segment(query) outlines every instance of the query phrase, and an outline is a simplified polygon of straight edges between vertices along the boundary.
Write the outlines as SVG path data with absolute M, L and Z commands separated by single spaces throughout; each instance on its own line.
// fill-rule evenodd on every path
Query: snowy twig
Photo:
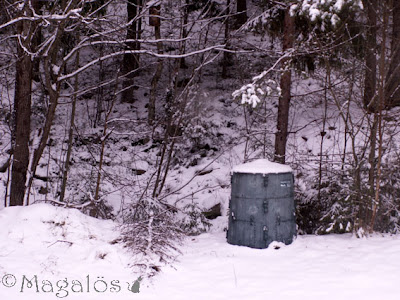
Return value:
M 56 244 L 57 243 L 66 243 L 70 245 L 68 246 L 72 246 L 73 244 L 72 242 L 64 240 L 58 240 L 54 242 L 47 247 L 48 248 Z

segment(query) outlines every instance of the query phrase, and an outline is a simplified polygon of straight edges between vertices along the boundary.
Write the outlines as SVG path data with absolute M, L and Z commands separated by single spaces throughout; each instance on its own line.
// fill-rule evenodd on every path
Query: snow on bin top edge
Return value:
M 270 160 L 264 159 L 260 159 L 247 163 L 241 164 L 236 166 L 232 168 L 232 173 L 238 173 L 261 174 L 268 174 L 273 173 L 271 174 L 282 173 L 289 173 L 293 172 L 292 168 L 290 166 L 269 161 Z

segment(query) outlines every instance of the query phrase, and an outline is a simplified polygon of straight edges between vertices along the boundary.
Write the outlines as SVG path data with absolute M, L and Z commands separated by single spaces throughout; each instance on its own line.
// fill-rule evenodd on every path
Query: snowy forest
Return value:
M 0 1 L 0 213 L 14 207 L 32 222 L 47 213 L 44 223 L 58 230 L 69 225 L 49 216 L 63 208 L 80 220 L 85 215 L 96 218 L 87 222 L 113 222 L 118 228 L 112 242 L 126 249 L 136 258 L 132 265 L 149 277 L 158 274 L 162 265 L 171 264 L 180 253 L 182 240 L 213 232 L 224 235 L 227 228 L 231 187 L 231 171 L 234 166 L 261 158 L 290 166 L 294 171 L 297 235 L 331 235 L 348 233 L 362 240 L 375 234 L 397 234 L 400 230 L 400 151 L 399 147 L 400 79 L 400 1 L 362 0 L 4 0 Z M 72 242 L 63 235 L 57 239 L 58 246 L 72 247 Z M 4 218 L 14 224 L 12 214 Z

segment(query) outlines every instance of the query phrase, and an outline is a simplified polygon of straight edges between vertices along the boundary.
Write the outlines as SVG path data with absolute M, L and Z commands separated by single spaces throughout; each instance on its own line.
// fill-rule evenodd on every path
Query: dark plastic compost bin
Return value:
M 227 236 L 228 243 L 236 245 L 241 245 L 256 248 L 267 248 L 272 241 L 284 242 L 286 245 L 291 243 L 296 235 L 295 207 L 294 198 L 294 184 L 293 171 L 289 166 L 271 162 L 267 160 L 262 159 L 233 167 L 231 180 L 232 182 L 229 218 L 229 224 Z

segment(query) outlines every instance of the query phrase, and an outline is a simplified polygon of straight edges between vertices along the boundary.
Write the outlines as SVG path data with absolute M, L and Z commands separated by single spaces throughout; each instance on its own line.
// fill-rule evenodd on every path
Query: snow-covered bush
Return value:
M 358 221 L 358 215 L 361 203 L 360 194 L 356 191 L 353 173 L 353 169 L 349 167 L 342 170 L 340 166 L 329 164 L 327 168 L 320 175 L 315 169 L 301 166 L 297 169 L 298 175 L 296 180 L 295 191 L 297 207 L 297 223 L 299 227 L 299 232 L 309 234 L 314 233 L 318 234 L 341 233 L 352 232 Z
M 381 196 L 381 201 L 376 222 L 376 230 L 383 232 L 400 233 L 400 168 L 399 153 L 394 152 L 386 158 L 382 164 L 382 175 L 380 192 Z
M 331 178 L 331 180 L 323 182 L 320 194 L 320 198 L 323 202 L 321 206 L 322 211 L 322 215 L 319 221 L 319 225 L 315 232 L 319 234 L 338 233 L 352 232 L 354 225 L 356 208 L 354 204 L 356 200 L 350 187 L 351 182 L 347 178 L 338 182 L 336 178 Z
M 373 208 L 372 204 L 375 192 L 372 196 L 368 180 L 368 171 L 367 167 L 361 168 L 359 188 L 355 182 L 354 169 L 336 170 L 332 165 L 323 175 L 319 182 L 319 174 L 312 169 L 302 168 L 297 170 L 300 174 L 296 181 L 297 222 L 300 233 L 315 233 L 320 234 L 357 232 L 361 229 L 364 233 L 369 231 L 370 224 L 365 222 L 371 218 Z M 381 169 L 382 174 L 379 193 L 379 201 L 374 230 L 381 232 L 400 233 L 400 166 L 397 153 L 386 157 L 382 164 Z
M 204 215 L 201 209 L 197 203 L 193 202 L 188 204 L 183 207 L 184 216 L 181 222 L 181 226 L 185 232 L 189 235 L 197 235 L 207 231 L 210 228 L 211 224 Z
M 136 261 L 131 266 L 138 267 L 145 272 L 147 276 L 153 276 L 159 271 L 161 266 L 174 260 L 179 251 L 178 246 L 184 235 L 183 231 L 179 226 L 171 207 L 156 200 L 148 198 L 144 198 L 139 201 L 131 205 L 125 215 L 122 227 L 122 233 L 123 241 Z

